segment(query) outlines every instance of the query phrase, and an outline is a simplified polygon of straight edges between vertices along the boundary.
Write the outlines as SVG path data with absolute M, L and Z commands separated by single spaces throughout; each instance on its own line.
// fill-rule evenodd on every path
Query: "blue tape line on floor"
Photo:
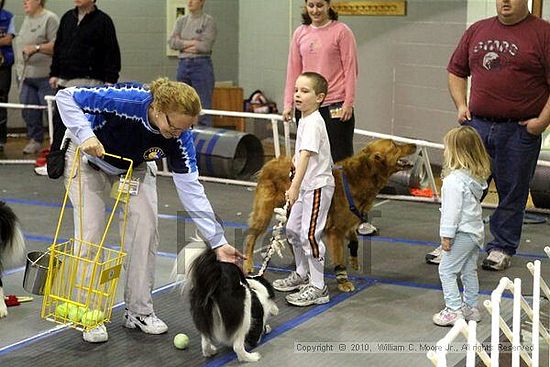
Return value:
M 397 243 L 415 246 L 438 247 L 439 243 L 431 241 L 417 240 L 377 236 L 364 236 L 360 235 L 359 238 L 367 238 L 373 241 L 391 243 Z M 56 204 L 44 203 L 39 201 L 16 199 L 12 199 L 0 198 L 0 200 L 10 203 L 29 205 L 33 205 L 51 207 L 61 207 L 61 204 Z M 158 217 L 162 219 L 178 220 L 182 220 L 186 222 L 192 222 L 192 219 L 175 215 L 158 214 Z M 517 252 L 515 256 L 536 259 L 547 259 L 546 255 L 533 254 L 529 253 Z M 234 222 L 223 222 L 223 226 L 233 228 L 249 228 L 246 224 Z

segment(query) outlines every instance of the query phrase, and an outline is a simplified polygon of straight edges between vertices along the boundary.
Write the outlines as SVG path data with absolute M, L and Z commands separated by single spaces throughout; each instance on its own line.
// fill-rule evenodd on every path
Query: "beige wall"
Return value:
M 436 0 L 407 0 L 407 16 L 401 17 L 344 16 L 339 18 L 351 27 L 357 39 L 359 66 L 356 112 L 358 128 L 440 142 L 444 133 L 455 124 L 455 111 L 447 90 L 446 64 L 465 28 L 474 21 L 495 14 L 494 1 Z M 289 42 L 292 32 L 299 24 L 303 0 L 208 0 L 204 9 L 215 17 L 219 32 L 213 56 L 217 81 L 232 80 L 243 87 L 245 98 L 255 89 L 261 89 L 281 106 L 283 93 Z M 174 78 L 177 59 L 166 56 L 165 48 L 166 32 L 166 0 L 98 0 L 98 6 L 113 17 L 121 46 L 123 67 L 121 80 L 135 80 L 146 82 L 162 74 Z M 47 7 L 60 15 L 73 6 L 71 0 L 50 0 Z M 23 18 L 21 1 L 8 0 L 6 8 L 17 13 L 17 29 Z M 19 112 L 10 111 L 9 127 L 20 124 Z M 15 83 L 9 100 L 15 103 L 18 99 Z M 545 8 L 545 14 L 550 14 L 550 9 Z
M 175 78 L 177 58 L 166 56 L 166 0 L 98 0 L 97 4 L 99 8 L 109 14 L 114 21 L 121 50 L 122 66 L 120 81 L 126 81 L 133 80 L 141 82 L 147 82 L 160 76 Z M 205 11 L 215 17 L 219 33 L 213 52 L 213 62 L 217 80 L 238 80 L 238 0 L 208 0 L 205 5 Z M 68 10 L 74 7 L 74 2 L 70 0 L 50 0 L 46 2 L 46 7 L 60 17 Z M 21 0 L 7 0 L 5 8 L 15 14 L 16 31 L 19 29 L 24 17 Z M 24 127 L 19 110 L 9 110 L 8 127 Z M 9 101 L 15 103 L 19 102 L 17 86 L 14 76 Z

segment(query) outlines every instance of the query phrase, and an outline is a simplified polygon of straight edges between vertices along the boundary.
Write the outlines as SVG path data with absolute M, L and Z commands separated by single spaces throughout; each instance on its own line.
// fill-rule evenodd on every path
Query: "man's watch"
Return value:
M 36 52 L 39 52 L 41 48 L 42 47 L 38 44 L 34 46 L 36 47 L 35 48 Z

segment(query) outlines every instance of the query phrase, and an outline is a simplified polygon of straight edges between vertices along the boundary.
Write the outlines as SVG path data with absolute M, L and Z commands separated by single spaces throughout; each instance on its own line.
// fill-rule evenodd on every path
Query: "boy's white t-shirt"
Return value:
M 300 155 L 300 151 L 305 150 L 315 153 L 310 157 L 308 166 L 302 182 L 301 189 L 312 190 L 326 186 L 335 186 L 332 170 L 333 163 L 332 161 L 330 145 L 326 129 L 325 122 L 318 110 L 305 117 L 301 118 L 298 125 L 295 152 L 293 159 L 293 163 L 297 168 Z

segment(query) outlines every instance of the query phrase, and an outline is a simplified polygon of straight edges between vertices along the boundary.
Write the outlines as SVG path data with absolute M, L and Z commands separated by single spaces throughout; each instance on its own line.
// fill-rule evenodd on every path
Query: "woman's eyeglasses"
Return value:
M 174 126 L 171 121 L 167 114 L 165 113 L 166 120 L 169 127 L 172 131 L 177 133 L 180 134 L 186 129 Z

